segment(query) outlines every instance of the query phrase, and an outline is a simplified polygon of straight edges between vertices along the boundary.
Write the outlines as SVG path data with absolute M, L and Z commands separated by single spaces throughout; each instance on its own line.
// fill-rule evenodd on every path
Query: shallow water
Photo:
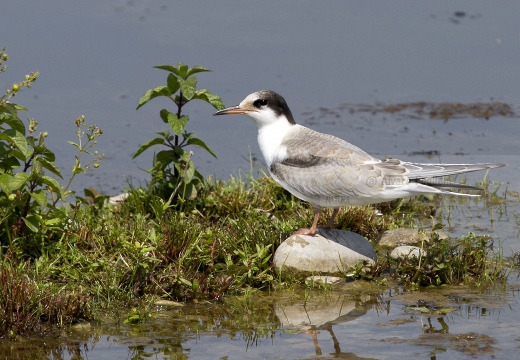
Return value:
M 373 110 L 380 104 L 400 104 L 420 101 L 464 103 L 499 101 L 509 104 L 520 114 L 518 57 L 520 4 L 514 0 L 500 2 L 442 1 L 412 5 L 408 2 L 363 2 L 307 1 L 291 2 L 264 1 L 262 5 L 236 1 L 174 3 L 170 1 L 135 0 L 41 2 L 7 0 L 1 5 L 0 28 L 9 57 L 7 73 L 0 75 L 0 88 L 6 88 L 34 69 L 42 73 L 32 90 L 24 91 L 13 100 L 31 109 L 25 116 L 40 120 L 39 129 L 49 131 L 48 144 L 55 152 L 66 179 L 74 160 L 66 140 L 74 140 L 73 119 L 82 113 L 105 130 L 98 149 L 107 155 L 100 168 L 79 179 L 76 190 L 92 186 L 108 193 L 119 193 L 130 179 L 135 184 L 149 179 L 143 169 L 150 168 L 151 152 L 132 161 L 137 146 L 153 137 L 155 131 L 163 130 L 158 111 L 167 104 L 156 101 L 135 112 L 139 97 L 148 89 L 164 82 L 165 73 L 151 68 L 158 64 L 182 62 L 209 67 L 215 72 L 199 75 L 199 85 L 221 95 L 227 106 L 238 104 L 249 92 L 270 88 L 285 96 L 298 122 L 317 130 L 338 135 L 378 157 L 392 156 L 418 162 L 504 162 L 510 166 L 492 171 L 489 179 L 503 183 L 501 190 L 520 190 L 519 117 L 492 117 L 488 120 L 467 116 L 449 121 L 433 120 L 427 116 L 411 117 L 408 113 L 352 112 L 352 105 L 366 104 Z M 482 294 L 466 288 L 452 288 L 439 300 L 437 291 L 420 293 L 428 300 L 456 309 L 441 319 L 406 307 L 415 301 L 388 289 L 368 291 L 352 290 L 350 285 L 330 293 L 314 292 L 308 305 L 318 297 L 316 310 L 291 317 L 304 302 L 305 293 L 267 295 L 249 304 L 227 298 L 225 304 L 187 305 L 182 309 L 159 309 L 146 325 L 94 325 L 86 331 L 72 330 L 58 339 L 35 339 L 2 345 L 4 358 L 141 358 L 169 358 L 286 359 L 324 356 L 348 358 L 465 358 L 473 356 L 514 359 L 519 348 L 518 281 L 514 277 L 506 289 Z M 244 117 L 212 117 L 212 107 L 193 103 L 186 110 L 190 117 L 188 127 L 217 152 L 218 161 L 196 150 L 194 160 L 203 174 L 224 178 L 250 169 L 251 165 L 263 167 L 252 122 Z M 444 201 L 443 218 L 453 236 L 472 232 L 491 235 L 507 254 L 520 251 L 518 196 L 508 194 L 510 201 L 489 207 L 484 201 L 461 204 L 449 198 Z M 480 181 L 484 174 L 469 174 L 468 183 Z M 306 316 L 316 322 L 296 327 Z
M 506 287 L 497 290 L 479 291 L 462 285 L 422 291 L 404 291 L 398 287 L 385 287 L 359 282 L 342 284 L 328 290 L 295 290 L 290 292 L 256 293 L 246 297 L 226 297 L 223 302 L 210 304 L 190 304 L 180 307 L 157 307 L 152 310 L 152 317 L 145 324 L 127 325 L 114 321 L 99 325 L 84 325 L 65 332 L 59 339 L 31 339 L 14 343 L 0 342 L 0 349 L 5 359 L 24 358 L 83 359 L 184 359 L 308 359 L 317 358 L 388 359 L 402 358 L 407 359 L 463 359 L 471 357 L 500 359 L 515 358 L 519 347 L 520 326 L 518 320 L 520 286 L 516 278 Z

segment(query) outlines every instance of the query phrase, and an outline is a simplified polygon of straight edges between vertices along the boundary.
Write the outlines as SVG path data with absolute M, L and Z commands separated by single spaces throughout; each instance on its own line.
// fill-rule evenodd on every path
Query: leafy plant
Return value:
M 470 233 L 466 236 L 453 240 L 446 238 L 440 239 L 437 233 L 432 231 L 431 237 L 422 242 L 422 248 L 426 256 L 410 257 L 396 262 L 395 276 L 403 282 L 413 284 L 417 286 L 424 286 L 462 283 L 463 282 L 474 283 L 478 285 L 501 282 L 507 278 L 507 270 L 500 253 L 493 250 L 493 241 L 487 236 L 480 236 Z M 437 224 L 433 229 L 440 229 L 443 225 Z
M 167 150 L 162 150 L 154 155 L 153 166 L 149 171 L 152 175 L 152 186 L 158 189 L 162 189 L 165 193 L 171 193 L 170 200 L 177 194 L 182 198 L 187 198 L 203 184 L 203 177 L 196 169 L 191 157 L 193 152 L 185 150 L 190 145 L 201 147 L 216 158 L 215 153 L 200 139 L 195 137 L 193 132 L 186 132 L 186 126 L 190 117 L 182 112 L 185 105 L 194 100 L 201 100 L 208 103 L 218 110 L 223 109 L 224 105 L 220 97 L 205 89 L 197 89 L 197 79 L 194 74 L 211 71 L 209 69 L 199 66 L 191 68 L 179 61 L 178 66 L 166 65 L 160 65 L 154 67 L 168 72 L 166 85 L 160 86 L 150 89 L 140 98 L 137 109 L 140 108 L 151 100 L 158 97 L 165 97 L 171 100 L 175 105 L 174 112 L 164 109 L 160 110 L 160 117 L 164 123 L 169 125 L 169 130 L 155 133 L 159 136 L 141 145 L 132 158 L 135 158 L 151 147 L 157 145 L 165 146 Z
M 25 248 L 34 248 L 35 234 L 45 235 L 51 238 L 50 232 L 56 231 L 60 233 L 64 227 L 60 226 L 67 217 L 64 210 L 56 207 L 57 203 L 64 200 L 71 193 L 68 189 L 76 174 L 83 172 L 91 165 L 95 167 L 101 158 L 96 152 L 90 153 L 87 149 L 96 143 L 95 139 L 103 133 L 98 127 L 90 126 L 86 133 L 83 129 L 86 125 L 84 116 L 78 117 L 75 122 L 78 129 L 77 134 L 80 139 L 79 144 L 72 143 L 79 151 L 73 170 L 73 174 L 65 187 L 61 186 L 57 179 L 63 178 L 55 162 L 56 156 L 46 145 L 45 140 L 48 136 L 47 132 L 36 133 L 38 121 L 30 118 L 27 128 L 17 113 L 27 109 L 9 101 L 20 92 L 23 87 L 31 88 L 40 73 L 35 72 L 25 76 L 25 80 L 13 84 L 0 99 L 0 221 L 2 225 L 0 229 L 0 245 L 12 244 L 16 239 L 21 239 Z M 5 72 L 5 62 L 8 58 L 4 48 L 0 53 L 0 73 Z M 81 156 L 84 152 L 94 156 L 92 163 L 82 166 L 81 161 Z M 81 144 L 81 140 L 84 135 L 88 136 L 85 144 Z

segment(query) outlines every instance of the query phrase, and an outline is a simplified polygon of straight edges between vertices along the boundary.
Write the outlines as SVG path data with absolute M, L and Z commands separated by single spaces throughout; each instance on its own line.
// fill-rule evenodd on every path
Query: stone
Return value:
M 274 255 L 273 262 L 275 269 L 280 273 L 282 277 L 293 278 L 304 278 L 308 276 L 315 275 L 343 276 L 350 269 L 362 261 L 370 263 L 374 263 L 377 257 L 374 248 L 365 238 L 358 234 L 351 232 L 333 229 L 334 230 L 326 230 L 320 229 L 319 233 L 313 236 L 303 235 L 293 235 L 287 239 L 279 246 Z
M 160 299 L 155 302 L 156 307 L 157 306 L 170 307 L 180 307 L 184 306 L 184 304 L 179 302 L 169 300 L 161 299 Z
M 390 257 L 397 260 L 398 259 L 402 259 L 414 257 L 418 258 L 422 255 L 422 256 L 426 256 L 426 252 L 420 248 L 415 246 L 414 246 L 402 245 L 404 246 L 399 246 L 393 249 L 391 253 L 390 252 Z
M 327 276 L 310 276 L 305 279 L 305 283 L 308 285 L 333 285 L 345 280 L 345 278 L 343 277 Z
M 108 200 L 108 204 L 113 205 L 115 205 L 126 201 L 126 200 L 130 194 L 128 193 L 123 193 L 118 195 L 109 197 Z
M 431 230 L 420 231 L 420 233 L 418 229 L 408 229 L 402 228 L 400 229 L 388 230 L 383 233 L 380 238 L 378 245 L 382 247 L 393 248 L 402 245 L 417 245 L 422 241 L 430 238 L 431 234 Z M 450 237 L 447 234 L 441 231 L 436 231 L 436 232 L 440 239 L 445 239 Z

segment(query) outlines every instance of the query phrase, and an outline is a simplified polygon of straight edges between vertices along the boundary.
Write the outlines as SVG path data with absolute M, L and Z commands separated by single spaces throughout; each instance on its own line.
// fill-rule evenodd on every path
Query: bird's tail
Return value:
M 404 163 L 403 165 L 410 171 L 407 175 L 410 180 L 419 180 L 430 181 L 432 178 L 458 174 L 491 169 L 506 166 L 506 164 L 483 163 L 479 164 L 431 164 L 409 163 Z

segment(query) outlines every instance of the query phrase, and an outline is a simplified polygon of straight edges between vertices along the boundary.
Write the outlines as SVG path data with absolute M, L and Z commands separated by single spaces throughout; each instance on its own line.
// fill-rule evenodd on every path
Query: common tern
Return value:
M 340 208 L 346 206 L 379 203 L 422 194 L 443 194 L 469 196 L 479 196 L 448 191 L 443 189 L 479 189 L 471 186 L 449 182 L 442 179 L 443 176 L 501 167 L 506 165 L 489 163 L 473 164 L 426 164 L 406 162 L 396 159 L 378 160 L 359 148 L 337 137 L 321 133 L 297 124 L 284 98 L 273 91 L 266 90 L 251 93 L 238 105 L 215 112 L 214 115 L 242 114 L 254 119 L 258 130 L 258 144 L 273 179 L 296 197 L 313 205 L 315 214 L 312 227 L 297 230 L 294 234 L 313 235 L 318 231 L 317 225 L 322 208 L 333 208 L 333 214 L 326 227 L 330 229 Z

